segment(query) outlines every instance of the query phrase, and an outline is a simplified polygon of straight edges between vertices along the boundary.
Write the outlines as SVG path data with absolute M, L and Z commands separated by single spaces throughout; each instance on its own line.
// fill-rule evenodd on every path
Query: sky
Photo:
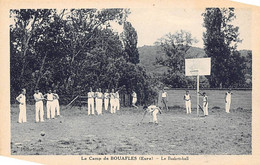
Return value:
M 204 9 L 178 8 L 131 8 L 131 13 L 128 17 L 127 20 L 132 23 L 133 27 L 136 29 L 138 36 L 138 47 L 146 45 L 153 45 L 156 40 L 162 37 L 169 32 L 174 33 L 180 30 L 184 30 L 190 32 L 199 42 L 192 46 L 203 48 L 203 43 L 202 36 L 205 29 L 202 25 L 203 23 L 203 18 L 201 14 L 204 12 Z M 239 27 L 240 38 L 244 41 L 238 44 L 238 50 L 245 49 L 251 49 L 251 35 L 250 31 L 251 27 L 251 11 L 248 9 L 235 9 L 236 19 L 231 23 Z

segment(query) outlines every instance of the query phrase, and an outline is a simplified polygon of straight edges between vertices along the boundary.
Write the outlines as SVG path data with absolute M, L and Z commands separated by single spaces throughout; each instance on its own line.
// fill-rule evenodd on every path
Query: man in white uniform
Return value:
M 168 107 L 167 104 L 168 100 L 168 96 L 167 92 L 163 89 L 162 94 L 162 100 L 163 104 L 167 111 L 168 111 Z
M 156 124 L 158 124 L 157 117 L 158 111 L 161 115 L 161 111 L 160 108 L 155 105 L 149 105 L 151 106 L 146 107 L 148 106 L 144 106 L 143 109 L 145 110 L 144 114 L 143 119 L 147 112 L 148 113 L 152 115 L 152 122 Z
M 202 93 L 202 95 L 199 91 L 200 96 L 201 94 L 203 97 L 203 106 L 204 116 L 208 116 L 208 98 L 205 92 Z
M 111 113 L 115 113 L 116 112 L 115 109 L 115 99 L 116 95 L 115 97 L 114 89 L 113 88 L 110 94 L 110 107 Z
M 226 113 L 230 113 L 231 98 L 231 93 L 232 95 L 231 90 L 230 88 L 228 92 L 226 92 L 225 97 L 225 105 Z
M 115 94 L 115 108 L 116 110 L 120 110 L 120 99 L 119 92 L 118 90 Z
M 107 88 L 106 91 L 104 94 L 104 107 L 106 111 L 108 110 L 109 100 L 109 92 Z
M 137 99 L 137 95 L 135 91 L 133 91 L 132 96 L 132 106 L 136 108 L 138 108 L 138 106 L 136 106 Z
M 36 88 L 35 93 L 33 96 L 34 96 L 35 104 L 35 121 L 37 122 L 41 121 L 39 122 L 44 122 L 44 120 L 43 115 L 44 117 L 43 102 L 44 98 L 41 92 L 40 93 L 38 88 L 37 90 Z
M 95 94 L 92 90 L 92 88 L 90 88 L 90 92 L 88 92 L 88 115 L 92 114 L 92 115 L 96 114 L 94 112 L 94 102 Z
M 188 90 L 187 90 L 185 95 L 184 96 L 185 103 L 186 107 L 186 113 L 189 114 L 191 113 L 191 97 Z
M 20 109 L 18 123 L 28 122 L 27 121 L 26 116 L 26 98 L 25 93 L 26 95 L 26 89 L 23 88 L 20 95 L 15 99 L 19 102 L 19 111 Z
M 103 95 L 101 91 L 101 89 L 100 87 L 98 91 L 97 89 L 96 96 L 96 110 L 98 115 L 102 115 L 102 105 Z
M 54 96 L 50 88 L 48 92 L 48 93 L 43 96 L 46 97 L 47 97 L 47 106 L 46 104 L 47 110 L 47 119 L 50 119 L 50 117 L 53 119 L 55 119 L 55 112 L 53 104 Z
M 55 114 L 57 110 L 57 116 L 60 116 L 60 110 L 59 101 L 59 97 L 56 91 L 57 90 L 53 90 L 54 99 L 53 102 L 54 114 Z

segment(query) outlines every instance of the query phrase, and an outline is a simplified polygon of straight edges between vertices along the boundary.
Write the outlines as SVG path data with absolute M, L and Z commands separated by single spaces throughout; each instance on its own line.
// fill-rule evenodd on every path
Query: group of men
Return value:
M 189 114 L 191 113 L 191 97 L 188 90 L 186 90 L 186 92 L 183 98 L 185 102 L 186 109 L 186 113 Z M 204 116 L 208 116 L 208 95 L 207 97 L 206 92 L 200 93 L 199 91 L 199 93 L 203 98 L 202 111 L 203 109 L 204 115 Z M 228 92 L 225 93 L 225 107 L 226 113 L 230 113 L 231 97 L 231 89 L 229 89 Z M 168 110 L 167 101 L 168 103 L 168 96 L 167 92 L 163 89 L 161 93 L 161 101 L 164 107 Z
M 112 89 L 109 94 L 108 88 L 103 95 L 100 88 L 95 92 L 92 91 L 92 87 L 88 93 L 88 115 L 94 115 L 96 110 L 97 115 L 102 115 L 103 105 L 104 102 L 104 108 L 107 112 L 110 104 L 110 113 L 116 113 L 117 110 L 120 110 L 120 101 L 119 92 Z M 60 116 L 59 97 L 55 90 L 52 92 L 51 88 L 44 96 L 37 88 L 34 93 L 35 107 L 35 122 L 44 122 L 43 100 L 46 100 L 47 119 L 55 119 L 55 112 L 57 112 L 57 116 Z M 22 123 L 27 121 L 26 116 L 26 89 L 22 89 L 21 93 L 16 99 L 19 103 L 19 110 L 20 108 L 18 123 Z M 145 113 L 148 112 L 153 115 L 153 122 L 157 124 L 157 113 L 161 111 L 160 106 L 151 105 L 149 106 L 144 106 Z M 191 113 L 191 97 L 188 90 L 187 91 L 183 98 L 185 102 L 186 109 L 186 113 L 189 114 Z M 229 91 L 225 93 L 225 109 L 227 113 L 230 113 L 231 97 L 231 88 Z M 204 116 L 208 116 L 208 98 L 205 92 L 201 93 L 199 92 L 200 95 L 203 96 L 203 108 Z M 161 93 L 161 101 L 164 107 L 168 110 L 167 101 L 168 103 L 168 96 L 167 92 L 163 89 Z M 132 106 L 138 108 L 136 105 L 137 99 L 137 95 L 133 90 L 132 95 Z
M 57 112 L 57 116 L 60 116 L 59 98 L 59 97 L 55 89 L 53 92 L 50 90 L 44 95 L 38 90 L 40 89 L 35 89 L 35 92 L 33 96 L 35 101 L 35 122 L 44 122 L 44 117 L 43 100 L 46 100 L 46 103 L 47 119 L 55 119 L 55 112 Z M 26 89 L 22 89 L 21 93 L 16 99 L 19 103 L 19 109 L 20 109 L 18 122 L 20 123 L 27 122 L 26 111 Z
M 231 89 L 229 89 L 225 94 L 225 99 L 224 97 L 225 103 L 225 109 L 226 113 L 230 113 L 231 97 Z M 199 93 L 203 98 L 203 105 L 202 109 L 204 113 L 204 116 L 208 116 L 208 95 L 207 97 L 206 92 L 200 93 L 199 91 Z M 188 90 L 187 92 L 186 90 L 186 95 L 185 93 L 184 97 L 186 108 L 186 110 L 187 114 L 191 113 L 191 97 Z
M 97 113 L 97 115 L 102 115 L 103 107 L 103 102 L 105 111 L 109 111 L 108 110 L 110 104 L 110 113 L 116 113 L 117 110 L 120 110 L 120 100 L 119 91 L 114 92 L 116 91 L 113 88 L 110 93 L 108 89 L 107 88 L 104 94 L 102 93 L 101 88 L 97 89 L 96 93 L 95 91 L 94 93 L 91 87 L 90 90 L 87 95 L 88 95 L 88 115 L 95 115 L 95 110 Z M 137 95 L 133 90 L 132 97 L 132 105 L 137 108 L 139 108 L 135 105 L 137 101 Z

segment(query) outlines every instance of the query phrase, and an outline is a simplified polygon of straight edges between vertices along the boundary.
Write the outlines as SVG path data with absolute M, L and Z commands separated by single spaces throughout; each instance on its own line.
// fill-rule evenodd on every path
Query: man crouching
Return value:
M 160 108 L 155 105 L 151 105 L 147 107 L 148 106 L 145 106 L 143 107 L 144 111 L 145 111 L 141 122 L 143 121 L 144 117 L 146 114 L 147 113 L 151 114 L 153 116 L 152 120 L 153 118 L 152 122 L 156 124 L 158 124 L 157 117 L 158 112 L 161 114 L 162 113 Z

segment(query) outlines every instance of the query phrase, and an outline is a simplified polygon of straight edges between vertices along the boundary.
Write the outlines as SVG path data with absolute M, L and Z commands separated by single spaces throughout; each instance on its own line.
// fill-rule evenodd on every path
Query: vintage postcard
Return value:
M 0 102 L 1 111 L 0 118 L 0 155 L 42 164 L 184 164 L 260 164 L 259 145 L 259 83 L 260 7 L 229 1 L 188 1 L 100 1 L 96 0 L 84 1 L 14 1 L 0 0 L 1 7 L 0 22 L 1 93 Z

